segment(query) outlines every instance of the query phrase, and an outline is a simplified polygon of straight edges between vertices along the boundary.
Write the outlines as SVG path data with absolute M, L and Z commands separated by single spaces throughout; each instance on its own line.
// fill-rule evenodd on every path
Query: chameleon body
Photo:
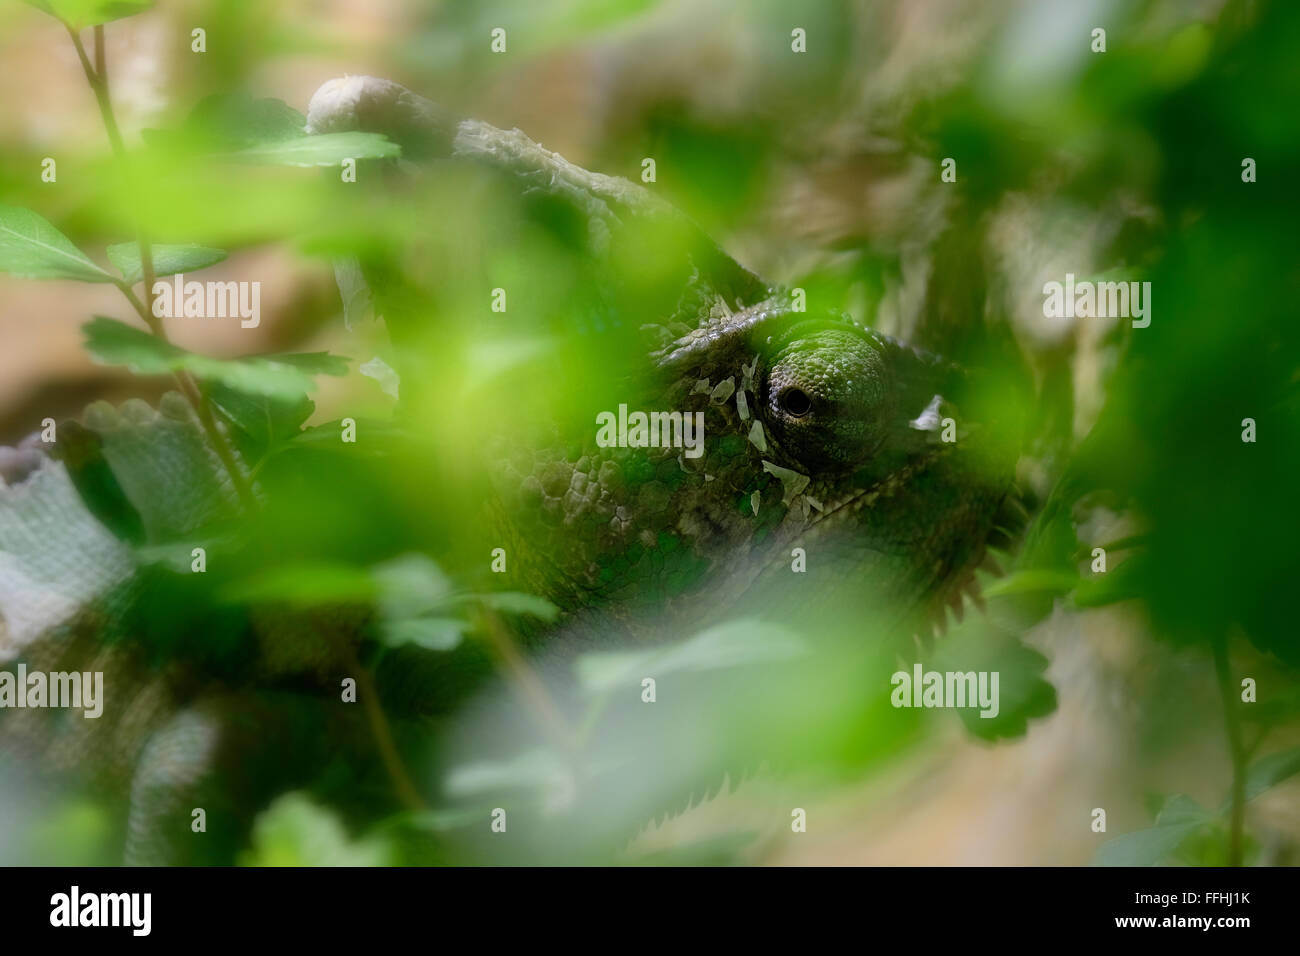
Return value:
M 448 158 L 489 168 L 509 185 L 574 210 L 594 301 L 622 309 L 622 339 L 635 347 L 595 400 L 556 418 L 537 417 L 485 437 L 490 543 L 501 544 L 513 563 L 513 580 L 553 601 L 564 613 L 558 631 L 580 643 L 649 640 L 671 621 L 698 629 L 746 607 L 796 617 L 831 591 L 852 593 L 857 606 L 889 609 L 890 633 L 905 638 L 927 629 L 970 581 L 1010 496 L 1015 444 L 966 411 L 967 376 L 938 357 L 912 349 L 845 315 L 823 309 L 797 310 L 793 298 L 739 266 L 682 214 L 640 186 L 577 168 L 516 132 L 456 118 L 394 83 L 356 76 L 322 86 L 308 112 L 309 132 L 364 129 L 387 133 L 415 160 Z M 77 653 L 100 653 L 123 670 L 112 681 L 141 687 L 133 712 L 62 737 L 80 767 L 128 767 L 125 857 L 131 863 L 203 862 L 189 837 L 189 809 L 199 805 L 238 830 L 274 790 L 296 781 L 289 765 L 318 769 L 342 753 L 367 753 L 367 736 L 357 709 L 338 708 L 336 679 L 364 639 L 364 611 L 349 623 L 272 612 L 243 622 L 261 665 L 223 675 L 214 688 L 201 666 L 169 669 L 152 664 L 126 642 L 105 641 L 147 621 L 147 606 L 131 605 L 141 572 L 120 539 L 132 529 L 106 529 L 95 515 L 94 475 L 143 472 L 113 466 L 131 456 L 156 456 L 156 467 L 192 470 L 193 498 L 180 509 L 156 506 L 146 483 L 115 484 L 145 538 L 184 535 L 237 506 L 192 417 L 171 397 L 160 414 L 140 407 L 94 409 L 55 462 L 32 445 L 9 455 L 0 491 L 0 613 L 8 622 L 6 657 L 57 666 Z M 618 407 L 704 422 L 698 448 L 599 441 L 598 414 Z M 435 671 L 411 653 L 392 660 L 378 679 L 400 720 L 403 697 L 436 698 Z M 366 794 L 382 789 L 382 773 L 372 753 L 355 761 L 353 784 Z M 38 735 L 17 733 L 12 715 L 1 715 L 10 754 L 29 759 Z M 660 279 L 647 294 L 621 264 L 628 247 L 645 250 L 640 267 Z M 372 270 L 369 277 L 400 345 L 402 301 L 383 301 L 385 275 Z M 53 566 L 37 543 L 44 526 L 65 536 Z M 231 782 L 262 776 L 271 781 L 261 790 Z M 818 573 L 793 573 L 796 552 Z

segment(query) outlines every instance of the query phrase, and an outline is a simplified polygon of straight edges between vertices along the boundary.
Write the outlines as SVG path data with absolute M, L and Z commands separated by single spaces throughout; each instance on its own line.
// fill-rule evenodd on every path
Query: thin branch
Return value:
M 380 703 L 377 686 L 370 672 L 360 661 L 350 643 L 345 639 L 340 639 L 338 643 L 348 667 L 356 674 L 362 703 L 369 723 L 372 737 L 378 749 L 388 775 L 401 802 L 410 810 L 421 811 L 428 809 L 405 768 L 395 744 L 389 723 Z
M 1242 866 L 1245 798 L 1245 782 L 1247 757 L 1242 738 L 1242 733 L 1237 705 L 1237 694 L 1232 679 L 1228 649 L 1227 637 L 1222 635 L 1213 640 L 1214 663 L 1225 713 L 1225 723 L 1232 766 L 1232 790 L 1230 802 L 1230 814 L 1228 864 L 1232 866 Z
M 77 53 L 87 80 L 94 94 L 113 153 L 126 171 L 133 189 L 139 185 L 134 170 L 129 160 L 112 105 L 108 79 L 103 25 L 93 27 L 95 63 L 91 63 L 78 31 L 64 22 Z M 255 510 L 257 502 L 248 479 L 239 466 L 232 449 L 216 422 L 207 397 L 189 371 L 179 370 L 174 374 L 182 393 L 192 406 L 202 429 L 230 478 L 234 489 L 245 510 Z M 163 323 L 153 313 L 155 273 L 151 240 L 142 222 L 138 222 L 137 234 L 146 300 L 142 303 L 125 281 L 116 283 L 156 338 L 168 341 Z
M 489 642 L 504 666 L 506 676 L 520 694 L 526 704 L 538 718 L 559 751 L 571 760 L 575 773 L 578 767 L 576 740 L 561 712 L 541 680 L 522 655 L 497 615 L 487 607 L 482 607 L 481 612 L 485 632 Z

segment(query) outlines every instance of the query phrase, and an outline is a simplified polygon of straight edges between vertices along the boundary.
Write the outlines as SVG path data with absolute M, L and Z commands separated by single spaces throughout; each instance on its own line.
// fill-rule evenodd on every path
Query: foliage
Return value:
M 544 819 L 517 859 L 600 862 L 618 859 L 645 820 L 674 812 L 762 765 L 818 782 L 853 782 L 928 744 L 945 719 L 896 710 L 887 699 L 897 649 L 870 639 L 888 631 L 890 609 L 832 602 L 771 615 L 741 609 L 684 634 L 565 614 L 521 579 L 491 572 L 482 423 L 504 423 L 507 448 L 520 448 L 545 423 L 589 421 L 592 410 L 612 407 L 642 358 L 637 336 L 682 294 L 670 270 L 684 240 L 670 229 L 592 266 L 593 226 L 566 203 L 454 162 L 412 175 L 401 144 L 373 132 L 306 134 L 304 114 L 285 103 L 240 92 L 262 61 L 323 39 L 245 4 L 206 5 L 232 31 L 253 15 L 273 19 L 248 45 L 212 56 L 174 97 L 191 109 L 119 152 L 72 209 L 0 170 L 0 270 L 20 278 L 115 285 L 133 319 L 96 316 L 83 326 L 88 354 L 143 380 L 169 376 L 178 387 L 153 409 L 98 403 L 61 428 L 61 460 L 90 512 L 129 548 L 132 583 L 104 591 L 106 640 L 137 648 L 156 672 L 169 667 L 279 699 L 344 671 L 373 679 L 363 758 L 325 757 L 227 839 L 218 856 L 253 866 L 499 861 L 484 820 L 507 794 L 516 833 Z M 995 20 L 963 79 L 946 85 L 918 82 L 874 112 L 851 86 L 871 57 L 850 47 L 872 22 L 849 5 L 817 1 L 800 12 L 827 45 L 803 73 L 790 66 L 787 19 L 768 4 L 737 11 L 733 28 L 758 39 L 750 107 L 711 110 L 658 89 L 592 135 L 588 165 L 635 178 L 642 155 L 659 157 L 658 193 L 828 307 L 854 312 L 985 374 L 970 383 L 974 406 L 1020 433 L 1025 530 L 1006 530 L 995 555 L 1008 573 L 980 576 L 988 613 L 954 625 L 926 665 L 1002 674 L 999 718 L 960 713 L 969 736 L 996 747 L 1036 732 L 1062 705 L 1042 631 L 1119 612 L 1152 659 L 1214 672 L 1222 695 L 1196 698 L 1224 715 L 1232 786 L 1216 811 L 1181 793 L 1161 800 L 1152 825 L 1101 844 L 1097 865 L 1218 864 L 1257 860 L 1262 837 L 1245 826 L 1245 805 L 1300 774 L 1300 750 L 1256 756 L 1263 739 L 1295 732 L 1299 654 L 1289 589 L 1300 567 L 1286 535 L 1300 461 L 1296 302 L 1300 280 L 1290 251 L 1300 134 L 1278 106 L 1300 101 L 1294 58 L 1300 15 L 1288 4 L 1226 4 L 1214 23 L 1134 7 L 1115 14 L 1106 55 L 1032 56 L 1022 36 L 1057 33 L 1030 10 Z M 168 342 L 151 313 L 150 278 L 197 274 L 262 244 L 290 247 L 335 281 L 341 297 L 326 325 L 347 328 L 356 361 L 323 351 L 218 358 Z M 1037 210 L 1024 232 L 1049 244 L 1076 231 L 1102 235 L 1085 277 L 1150 281 L 1156 302 L 1151 326 L 1095 325 L 1045 340 L 1022 320 L 1007 274 L 991 278 L 1000 230 L 1023 203 Z M 502 69 L 478 41 L 505 6 L 455 2 L 420 22 L 392 53 L 423 86 L 462 100 Z M 531 8 L 511 26 L 526 64 L 644 27 L 648 2 L 577 1 Z M 884 181 L 911 190 L 909 161 L 958 156 L 959 180 L 946 196 L 916 187 L 905 223 L 868 221 L 857 185 L 789 214 L 782 192 L 818 194 L 798 170 L 844 141 L 825 178 Z M 90 783 L 54 808 L 36 832 L 54 859 L 102 860 L 110 801 Z M 79 31 L 150 8 L 132 0 L 44 0 L 31 4 Z M 362 437 L 348 444 L 312 400 L 322 376 L 370 388 L 369 416 L 330 404 Z M 736 861 L 750 842 L 747 830 L 640 862 Z M 650 671 L 691 707 L 646 718 L 639 696 Z M 512 299 L 508 322 L 483 317 L 484 286 L 530 290 Z M 917 249 L 926 258 L 914 316 L 898 304 Z M 1241 703 L 1236 685 L 1246 670 L 1276 678 L 1257 704 Z M 339 190 L 336 169 L 348 159 L 362 164 L 358 188 Z M 466 699 L 482 693 L 492 719 L 456 719 Z M 1259 158 L 1259 182 L 1242 183 L 1244 155 Z M 188 573 L 193 547 L 205 548 L 208 571 Z M 647 642 L 612 649 L 602 630 Z M 1258 423 L 1258 442 L 1241 441 L 1244 418 Z M 401 798 L 412 778 L 429 806 Z M 863 138 L 864 114 L 887 128 Z

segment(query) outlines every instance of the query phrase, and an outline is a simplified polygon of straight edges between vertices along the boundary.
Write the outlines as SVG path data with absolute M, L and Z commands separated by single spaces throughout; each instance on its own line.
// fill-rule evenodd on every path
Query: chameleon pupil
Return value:
M 792 388 L 785 391 L 782 396 L 782 405 L 788 413 L 796 417 L 804 417 L 811 409 L 811 400 L 805 392 L 797 388 Z

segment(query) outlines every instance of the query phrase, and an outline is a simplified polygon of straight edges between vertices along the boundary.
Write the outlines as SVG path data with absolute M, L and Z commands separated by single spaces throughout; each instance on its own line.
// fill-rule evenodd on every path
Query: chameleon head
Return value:
M 679 339 L 661 356 L 661 366 L 679 379 L 677 395 L 707 408 L 707 450 L 698 466 L 712 478 L 697 493 L 687 481 L 673 503 L 679 527 L 702 531 L 697 537 L 715 552 L 730 551 L 732 575 L 738 565 L 758 574 L 759 589 L 767 594 L 789 582 L 791 548 L 804 547 L 827 573 L 821 578 L 855 586 L 870 582 L 908 606 L 935 597 L 953 581 L 965 580 L 980 557 L 1000 506 L 1009 489 L 1014 453 L 987 422 L 973 420 L 968 374 L 942 358 L 914 349 L 838 313 L 797 313 L 779 298 L 717 319 Z M 733 376 L 739 383 L 731 400 L 719 403 L 691 383 L 713 383 Z M 716 498 L 729 503 L 730 513 L 713 505 Z M 744 391 L 753 403 L 735 400 Z
M 775 353 L 761 385 L 761 400 L 765 421 L 777 443 L 807 468 L 830 469 L 850 467 L 868 459 L 887 439 L 893 414 L 890 372 L 883 352 L 873 337 L 841 328 L 814 325 L 793 328 Z

